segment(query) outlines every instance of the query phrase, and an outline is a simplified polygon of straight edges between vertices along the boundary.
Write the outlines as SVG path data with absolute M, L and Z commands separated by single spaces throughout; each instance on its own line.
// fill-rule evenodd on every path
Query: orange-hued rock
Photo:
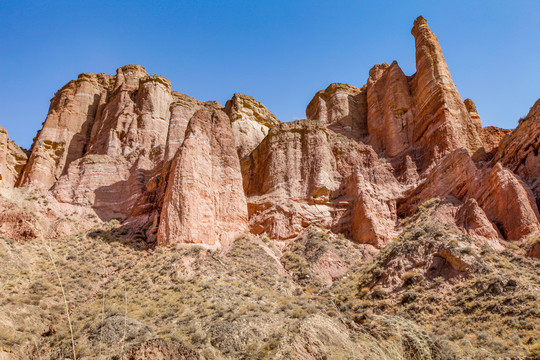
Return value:
M 158 235 L 158 244 L 164 245 L 178 243 L 194 243 L 212 246 L 226 246 L 247 229 L 247 208 L 242 186 L 242 179 L 239 161 L 229 118 L 223 111 L 217 110 L 212 112 L 202 109 L 194 114 L 187 127 L 185 139 L 173 162 L 164 199 L 164 204 L 160 219 Z
M 414 113 L 415 119 L 414 140 L 426 149 L 426 161 L 436 160 L 442 155 L 459 148 L 464 148 L 473 153 L 483 146 L 475 123 L 471 118 L 453 82 L 436 36 L 432 33 L 425 19 L 420 16 L 415 21 L 411 32 L 415 39 L 416 55 L 416 67 L 417 71 L 411 83 L 411 93 L 415 100 L 415 106 Z
M 253 97 L 237 93 L 235 93 L 230 101 L 229 99 L 225 106 L 225 111 L 228 115 L 232 124 L 232 128 L 239 157 L 241 159 L 250 153 L 264 138 L 267 134 L 270 128 L 280 123 L 276 116 L 261 103 L 255 100 Z
M 527 255 L 534 258 L 540 259 L 540 240 L 538 240 L 535 242 L 529 247 Z
M 395 193 L 400 189 L 398 183 L 385 165 L 381 164 L 371 148 L 328 130 L 321 121 L 301 120 L 273 127 L 266 138 L 260 144 L 242 163 L 245 190 L 248 200 L 250 227 L 253 233 L 265 233 L 273 239 L 289 239 L 300 233 L 302 229 L 310 225 L 316 225 L 349 235 L 353 240 L 379 246 L 392 238 L 396 220 L 395 205 Z
M 318 91 L 314 97 L 308 105 L 306 111 L 306 117 L 310 120 L 318 120 L 327 125 L 329 129 L 334 131 L 356 139 L 360 139 L 367 135 L 367 108 L 366 91 L 365 87 L 361 89 L 351 85 L 339 83 L 333 83 L 324 90 Z
M 22 149 L 9 139 L 7 131 L 4 128 L 0 126 L 0 187 L 14 187 L 28 159 L 27 154 Z
M 128 65 L 118 69 L 116 76 L 110 78 L 111 85 L 106 95 L 100 98 L 90 129 L 79 136 L 87 135 L 83 147 L 74 147 L 69 151 L 80 155 L 65 166 L 60 177 L 52 184 L 52 192 L 60 201 L 72 204 L 93 207 L 102 218 L 120 217 L 124 218 L 130 214 L 134 205 L 141 196 L 150 177 L 156 169 L 162 165 L 169 126 L 171 96 L 171 82 L 160 76 L 147 74 L 143 67 L 138 65 Z
M 465 148 L 472 154 L 478 153 L 484 156 L 483 144 L 480 133 L 482 129 L 480 118 L 477 113 L 473 102 L 469 100 L 465 103 L 461 98 L 452 80 L 437 39 L 428 26 L 424 18 L 418 17 L 411 32 L 415 36 L 417 73 L 407 78 L 397 63 L 376 65 L 370 71 L 366 86 L 361 89 L 346 84 L 332 84 L 326 90 L 318 92 L 308 106 L 306 113 L 309 119 L 322 120 L 332 130 L 372 145 L 375 151 L 383 156 L 397 159 L 397 163 L 403 162 L 403 156 L 410 156 L 421 173 L 435 165 L 443 157 L 457 148 Z
M 481 136 L 482 122 L 477 110 L 476 105 L 473 100 L 472 100 L 468 98 L 464 100 L 464 104 L 469 115 L 473 123 L 476 128 L 477 131 Z
M 529 184 L 536 198 L 537 204 L 540 204 L 540 157 L 539 153 L 540 149 L 540 98 L 535 103 L 525 118 L 521 120 L 517 128 L 513 131 L 501 141 L 492 161 L 492 164 L 499 162 L 505 167 L 517 174 L 523 180 Z
M 88 138 L 95 119 L 106 100 L 113 79 L 110 75 L 83 73 L 76 80 L 72 80 L 56 93 L 51 102 L 49 112 L 42 128 L 38 133 L 32 145 L 30 157 L 19 181 L 19 185 L 29 185 L 49 189 L 58 178 L 64 173 L 71 162 L 83 156 L 88 146 Z

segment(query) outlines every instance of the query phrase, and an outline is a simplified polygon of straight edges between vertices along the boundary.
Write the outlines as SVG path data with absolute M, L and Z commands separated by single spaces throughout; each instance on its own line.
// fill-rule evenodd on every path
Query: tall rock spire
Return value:
M 412 90 L 415 101 L 415 112 L 416 124 L 414 133 L 417 141 L 422 145 L 437 144 L 436 149 L 430 145 L 432 154 L 426 154 L 428 162 L 435 152 L 441 155 L 458 148 L 463 147 L 467 149 L 472 153 L 481 148 L 482 144 L 477 129 L 464 104 L 451 77 L 448 67 L 444 58 L 437 38 L 431 31 L 425 18 L 420 16 L 415 21 L 411 32 L 415 39 L 416 55 L 416 67 L 417 71 L 412 82 Z

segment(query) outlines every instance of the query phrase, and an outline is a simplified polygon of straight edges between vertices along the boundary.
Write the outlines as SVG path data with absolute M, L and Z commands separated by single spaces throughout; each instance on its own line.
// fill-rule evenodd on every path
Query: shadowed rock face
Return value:
M 535 105 L 515 131 L 483 126 L 474 102 L 470 99 L 462 100 L 453 82 L 437 39 L 424 18 L 418 17 L 411 31 L 415 39 L 417 73 L 407 77 L 397 63 L 374 65 L 363 88 L 335 82 L 317 93 L 306 108 L 307 119 L 282 124 L 262 103 L 249 96 L 236 93 L 223 107 L 217 102 L 202 102 L 172 90 L 170 82 L 161 76 L 148 74 L 141 65 L 127 65 L 118 69 L 116 75 L 83 73 L 56 93 L 43 127 L 35 138 L 27 165 L 24 152 L 7 139 L 6 131 L 0 131 L 0 186 L 25 185 L 47 189 L 61 202 L 91 208 L 104 220 L 119 216 L 130 227 L 159 244 L 190 243 L 226 248 L 236 236 L 246 231 L 284 240 L 294 238 L 307 227 L 317 226 L 380 249 L 401 231 L 400 221 L 431 198 L 441 198 L 449 208 L 442 217 L 464 233 L 498 250 L 503 249 L 500 240 L 522 240 L 539 232 L 540 166 L 538 155 L 540 132 L 540 100 Z
M 27 154 L 22 149 L 9 139 L 7 131 L 2 127 L 0 125 L 0 187 L 13 187 L 16 183 L 19 176 L 27 161 Z

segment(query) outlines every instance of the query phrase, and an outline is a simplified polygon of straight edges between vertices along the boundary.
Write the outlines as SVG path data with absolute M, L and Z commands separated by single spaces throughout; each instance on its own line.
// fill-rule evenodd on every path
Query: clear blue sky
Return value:
M 338 0 L 316 1 L 273 0 L 227 1 L 76 1 L 42 1 L 2 0 L 0 4 L 0 123 L 17 143 L 28 148 L 45 118 L 53 93 L 81 72 L 102 72 L 114 74 L 117 67 L 132 63 L 144 65 L 149 73 L 157 73 L 170 79 L 174 89 L 202 100 L 217 100 L 223 104 L 235 92 L 249 94 L 261 101 L 283 121 L 304 117 L 306 107 L 315 92 L 333 82 L 343 82 L 359 86 L 365 83 L 372 64 L 397 60 L 407 75 L 414 74 L 414 40 L 410 32 L 413 21 L 418 15 L 423 15 L 439 39 L 454 80 L 462 97 L 474 99 L 484 124 L 512 128 L 540 95 L 540 0 L 508 1 L 346 1 Z

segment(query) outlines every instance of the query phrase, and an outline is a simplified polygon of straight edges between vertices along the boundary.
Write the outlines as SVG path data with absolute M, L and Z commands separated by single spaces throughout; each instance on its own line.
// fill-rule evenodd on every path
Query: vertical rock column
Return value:
M 219 110 L 209 111 L 201 109 L 194 114 L 188 125 L 184 141 L 173 162 L 164 199 L 164 206 L 161 214 L 158 232 L 158 244 L 163 245 L 178 243 L 194 243 L 212 246 L 226 246 L 247 229 L 247 207 L 242 185 L 242 179 L 239 160 L 236 152 L 234 139 L 229 119 L 225 113 Z

